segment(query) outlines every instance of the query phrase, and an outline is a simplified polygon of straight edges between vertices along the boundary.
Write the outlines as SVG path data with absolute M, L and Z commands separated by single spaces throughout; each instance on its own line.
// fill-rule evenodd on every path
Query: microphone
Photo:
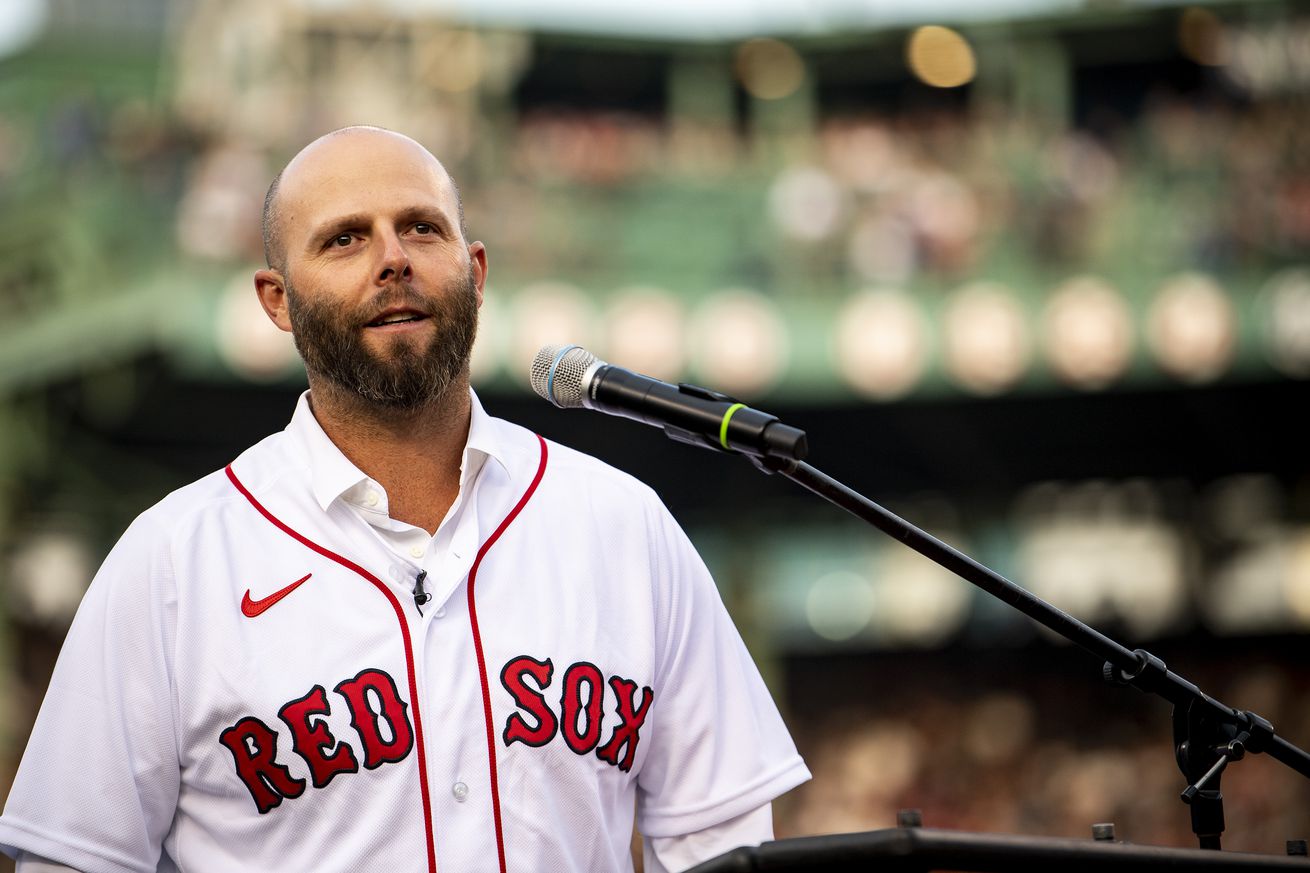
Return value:
M 534 392 L 561 409 L 583 407 L 662 428 L 671 439 L 718 451 L 739 452 L 756 458 L 771 457 L 800 461 L 808 454 L 805 432 L 781 423 L 777 417 L 749 407 L 724 394 L 688 384 L 670 384 L 606 363 L 577 345 L 542 347 L 531 364 L 530 379 Z

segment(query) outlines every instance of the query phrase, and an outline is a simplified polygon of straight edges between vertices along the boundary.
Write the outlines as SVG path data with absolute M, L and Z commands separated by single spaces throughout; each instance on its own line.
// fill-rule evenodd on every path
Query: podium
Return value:
M 1249 871 L 1294 870 L 1310 873 L 1310 858 L 1264 855 L 1210 850 L 1166 848 L 1087 840 L 984 834 L 916 827 L 787 839 L 735 849 L 690 869 L 687 873 L 823 872 L 868 871 L 872 873 L 927 873 L 931 871 L 976 871 L 980 873 L 1132 873 L 1139 871 Z

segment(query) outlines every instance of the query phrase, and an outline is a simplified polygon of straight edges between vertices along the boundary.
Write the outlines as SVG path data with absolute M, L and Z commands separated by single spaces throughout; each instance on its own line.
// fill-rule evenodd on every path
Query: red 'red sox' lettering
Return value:
M 383 670 L 365 669 L 354 678 L 340 683 L 333 689 L 343 697 L 364 751 L 364 768 L 372 770 L 384 764 L 402 761 L 412 750 L 414 737 L 408 716 L 408 706 L 400 697 L 394 679 Z M 305 790 L 306 780 L 294 777 L 288 767 L 276 761 L 278 733 L 256 716 L 245 716 L 219 734 L 220 743 L 232 754 L 237 774 L 252 796 L 259 814 L 266 814 L 287 798 L 298 798 Z M 332 735 L 326 720 L 331 711 L 327 693 L 322 685 L 316 685 L 304 696 L 284 704 L 277 714 L 290 730 L 293 751 L 306 762 L 314 788 L 323 788 L 339 773 L 358 772 L 359 764 L 353 747 Z
M 648 710 L 653 700 L 653 693 L 650 688 L 644 688 L 641 704 L 634 709 L 633 702 L 637 684 L 616 675 L 610 678 L 610 684 L 617 696 L 619 713 L 621 722 L 606 745 L 597 751 L 597 756 L 625 772 L 631 771 L 639 736 L 638 732 L 645 719 Z M 620 762 L 618 753 L 626 744 L 626 752 Z
M 357 772 L 358 765 L 352 749 L 344 743 L 337 743 L 323 719 L 311 722 L 311 716 L 327 716 L 331 712 L 326 699 L 326 691 L 320 684 L 316 686 L 304 697 L 284 705 L 279 712 L 279 717 L 291 728 L 294 751 L 304 759 L 309 768 L 315 789 L 322 788 L 339 772 Z M 334 746 L 335 750 L 327 754 L 324 750 Z
M 564 675 L 561 703 L 562 716 L 561 733 L 566 743 L 573 752 L 582 756 L 594 749 L 600 739 L 604 686 L 601 671 L 593 663 L 579 662 L 570 666 Z M 579 715 L 584 716 L 583 726 L 579 727 Z M 584 686 L 586 690 L 586 704 L 582 703 Z
M 364 670 L 352 680 L 340 682 L 334 689 L 347 698 L 353 725 L 363 741 L 365 750 L 364 766 L 368 769 L 375 769 L 385 763 L 399 762 L 409 754 L 413 744 L 413 734 L 407 714 L 408 707 L 400 698 L 394 679 L 382 670 Z M 370 691 L 377 695 L 381 709 L 375 712 L 370 706 L 367 695 Z M 383 739 L 380 728 L 385 721 L 391 740 Z
M 600 668 L 589 662 L 576 662 L 565 669 L 561 683 L 560 712 L 558 717 L 548 704 L 544 692 L 551 685 L 554 669 L 550 659 L 540 661 L 525 654 L 507 661 L 500 674 L 501 684 L 512 697 L 518 710 L 506 719 L 502 740 L 507 747 L 517 742 L 536 747 L 544 746 L 559 733 L 570 750 L 579 755 L 586 755 L 594 750 L 597 757 L 625 772 L 632 768 L 642 727 L 654 699 L 654 693 L 650 687 L 642 687 L 640 704 L 636 703 L 637 683 L 617 675 L 610 676 L 609 683 L 616 703 L 613 712 L 619 720 L 606 743 L 598 749 L 605 720 L 605 685 Z
M 507 719 L 502 737 L 506 747 L 515 742 L 521 742 L 529 746 L 539 747 L 549 742 L 556 735 L 557 721 L 540 691 L 551 684 L 553 669 L 552 660 L 539 661 L 527 656 L 521 656 L 507 662 L 501 673 L 501 683 L 513 697 L 518 707 L 526 711 L 536 721 L 536 727 L 530 727 L 522 715 L 516 712 Z M 531 677 L 539 690 L 534 690 L 524 681 L 525 677 Z
M 304 792 L 305 780 L 292 777 L 289 769 L 273 760 L 277 750 L 277 733 L 257 718 L 245 717 L 221 733 L 220 741 L 232 754 L 238 774 L 250 792 L 259 812 L 264 814 L 280 804 L 284 797 L 295 798 Z

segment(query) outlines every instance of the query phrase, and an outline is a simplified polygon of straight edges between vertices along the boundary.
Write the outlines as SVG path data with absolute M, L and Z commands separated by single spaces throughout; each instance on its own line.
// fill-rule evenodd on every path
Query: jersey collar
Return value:
M 381 493 L 381 488 L 347 458 L 326 434 L 314 416 L 309 401 L 310 392 L 306 390 L 300 396 L 287 430 L 288 434 L 303 451 L 309 467 L 311 489 L 317 503 L 325 511 L 347 492 L 372 483 Z M 463 492 L 482 467 L 487 458 L 492 458 L 509 474 L 505 449 L 489 415 L 485 412 L 476 393 L 471 390 L 471 417 L 468 438 L 461 458 L 460 491 Z

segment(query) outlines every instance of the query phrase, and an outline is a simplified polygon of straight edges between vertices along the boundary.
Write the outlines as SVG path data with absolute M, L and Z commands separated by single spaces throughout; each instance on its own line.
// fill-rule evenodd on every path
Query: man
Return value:
M 616 470 L 486 414 L 468 387 L 468 359 L 489 264 L 483 243 L 466 241 L 457 189 L 437 160 L 408 137 L 375 128 L 347 128 L 310 143 L 275 179 L 264 210 L 268 267 L 255 275 L 256 294 L 274 324 L 293 334 L 310 379 L 288 428 L 250 448 L 228 467 L 166 497 L 131 526 L 98 573 L 72 626 L 0 824 L 0 845 L 20 855 L 19 871 L 361 871 L 612 871 L 626 869 L 634 809 L 649 871 L 681 869 L 732 848 L 772 838 L 770 800 L 809 777 L 695 550 L 649 489 Z

